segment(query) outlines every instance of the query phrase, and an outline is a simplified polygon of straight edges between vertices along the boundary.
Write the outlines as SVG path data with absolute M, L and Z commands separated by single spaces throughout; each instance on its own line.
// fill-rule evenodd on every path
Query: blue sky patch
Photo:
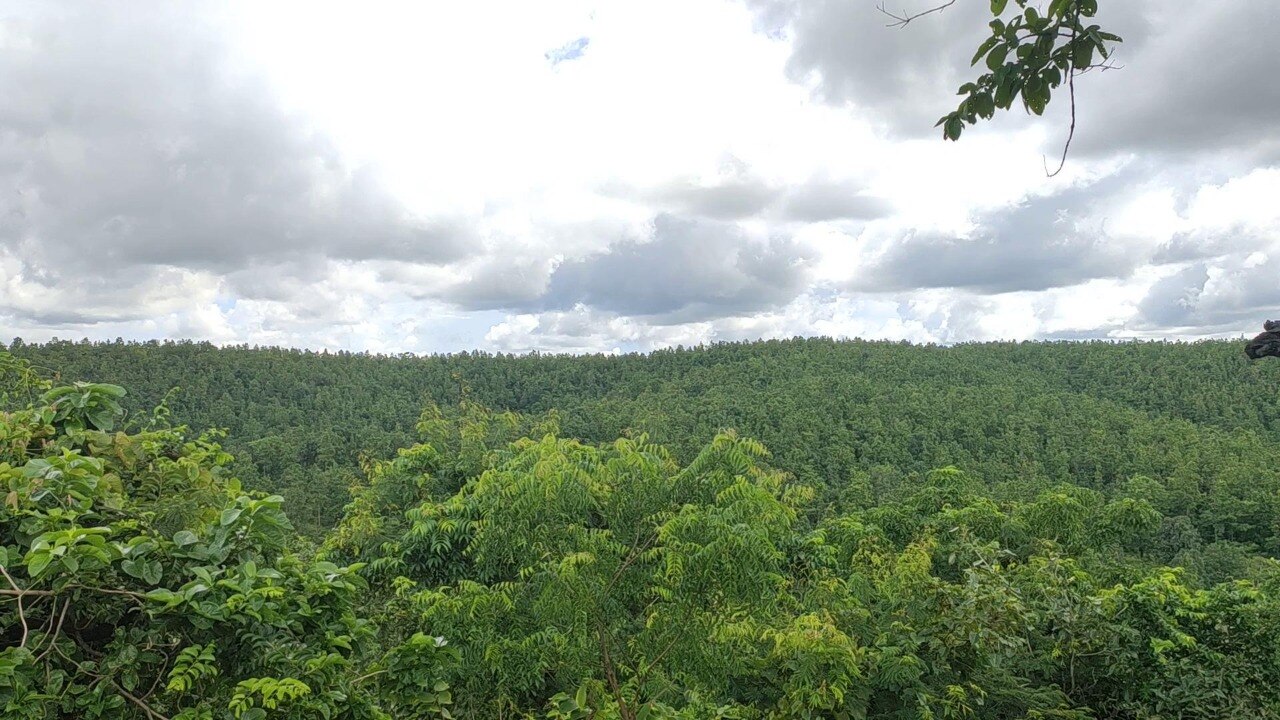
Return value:
M 590 38 L 584 36 L 576 39 L 558 48 L 546 52 L 545 56 L 550 62 L 553 67 L 563 62 L 574 60 L 581 57 L 584 53 L 590 42 Z

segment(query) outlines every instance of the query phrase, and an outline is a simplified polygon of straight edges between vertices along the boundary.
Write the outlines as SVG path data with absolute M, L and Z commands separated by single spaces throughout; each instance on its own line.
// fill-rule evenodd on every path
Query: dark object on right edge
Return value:
M 1246 344 L 1245 353 L 1251 360 L 1269 356 L 1274 357 L 1280 357 L 1280 321 L 1268 320 L 1264 322 L 1264 332 L 1258 335 Z

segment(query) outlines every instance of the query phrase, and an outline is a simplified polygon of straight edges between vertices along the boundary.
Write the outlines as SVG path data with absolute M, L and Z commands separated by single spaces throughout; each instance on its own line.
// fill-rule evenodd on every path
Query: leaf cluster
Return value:
M 945 139 L 958 140 L 965 126 L 993 117 L 997 110 L 1008 110 L 1018 100 L 1029 114 L 1042 115 L 1055 90 L 1078 74 L 1100 66 L 1096 62 L 1110 58 L 1108 43 L 1120 43 L 1121 38 L 1088 21 L 1097 14 L 1098 0 L 1053 0 L 1046 6 L 1026 0 L 991 0 L 990 7 L 994 19 L 989 24 L 991 34 L 980 44 L 971 61 L 971 65 L 983 64 L 987 71 L 959 88 L 958 94 L 964 97 L 955 110 L 938 119 Z

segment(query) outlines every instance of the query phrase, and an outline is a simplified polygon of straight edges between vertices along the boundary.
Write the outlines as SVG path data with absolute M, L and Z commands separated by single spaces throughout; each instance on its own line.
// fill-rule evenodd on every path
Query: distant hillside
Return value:
M 117 383 L 129 388 L 128 406 L 134 414 L 148 411 L 174 386 L 182 389 L 170 402 L 176 420 L 198 427 L 227 428 L 226 446 L 237 456 L 236 470 L 248 484 L 284 493 L 292 518 L 314 533 L 336 522 L 362 455 L 384 457 L 413 442 L 414 424 L 424 403 L 457 404 L 463 384 L 474 399 L 495 409 L 535 413 L 556 409 L 565 433 L 589 441 L 608 441 L 628 431 L 644 431 L 686 459 L 724 427 L 761 440 L 773 454 L 773 464 L 822 489 L 835 504 L 854 486 L 892 493 L 929 469 L 956 464 L 1005 494 L 1023 496 L 1062 481 L 1105 489 L 1134 476 L 1175 477 L 1207 488 L 1220 478 L 1250 477 L 1258 487 L 1280 487 L 1273 450 L 1280 434 L 1280 364 L 1246 361 L 1239 342 L 1155 343 L 985 343 L 944 348 L 900 343 L 797 339 L 729 344 L 619 356 L 517 356 L 471 353 L 426 357 L 307 352 L 274 348 L 216 347 L 203 342 L 13 344 L 13 353 L 67 379 Z M 1265 541 L 1265 537 L 1236 537 L 1225 519 L 1215 532 L 1244 541 Z M 1262 512 L 1243 498 L 1241 513 Z

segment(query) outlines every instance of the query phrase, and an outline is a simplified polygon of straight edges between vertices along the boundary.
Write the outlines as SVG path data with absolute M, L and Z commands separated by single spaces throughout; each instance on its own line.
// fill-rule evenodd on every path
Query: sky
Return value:
M 1098 23 L 1124 37 L 1112 70 L 1079 78 L 1077 131 L 1063 172 L 1046 176 L 1067 135 L 1067 105 L 1060 96 L 1041 119 L 1015 110 L 945 143 L 933 123 L 952 107 L 989 18 L 986 0 L 967 0 L 901 28 L 890 28 L 872 0 L 648 0 L 642 2 L 68 2 L 0 0 L 0 339 L 181 339 L 385 353 L 491 352 L 606 353 L 775 337 L 822 336 L 946 343 L 993 340 L 1234 337 L 1255 332 L 1280 309 L 1280 2 L 1265 0 L 1102 0 Z M 925 10 L 929 2 L 898 0 L 890 10 Z

